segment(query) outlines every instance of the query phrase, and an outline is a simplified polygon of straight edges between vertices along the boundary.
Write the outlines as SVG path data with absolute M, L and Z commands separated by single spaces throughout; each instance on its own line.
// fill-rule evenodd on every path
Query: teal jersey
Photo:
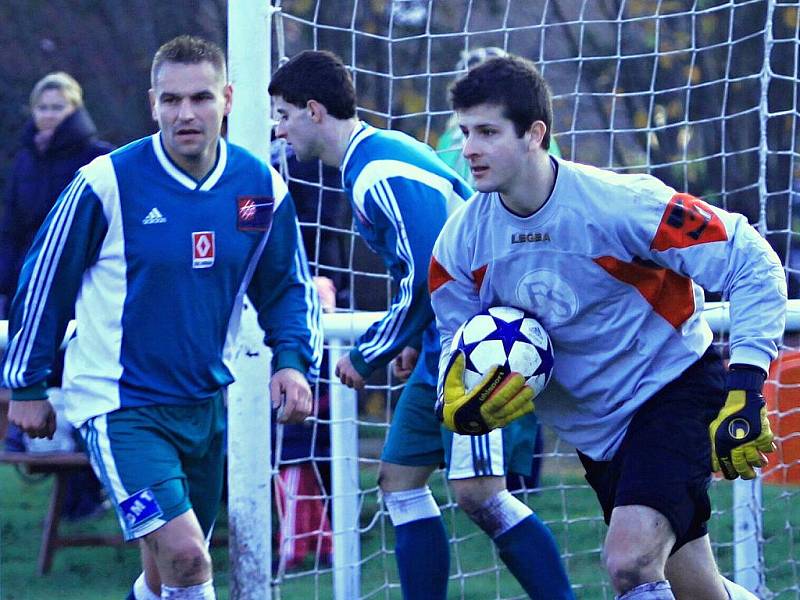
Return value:
M 67 347 L 63 385 L 69 419 L 75 424 L 122 407 L 155 404 L 184 404 L 208 400 L 234 379 L 229 367 L 245 294 L 250 298 L 274 355 L 273 368 L 293 367 L 313 377 L 317 375 L 322 343 L 319 304 L 303 251 L 293 202 L 284 182 L 274 170 L 243 149 L 219 140 L 217 163 L 204 179 L 197 182 L 171 161 L 157 134 L 134 142 L 80 169 L 44 222 L 25 261 L 10 316 L 9 343 L 0 368 L 3 385 L 15 390 L 14 399 L 31 397 L 43 386 L 70 318 L 76 318 L 77 328 Z
M 403 133 L 378 129 L 362 123 L 353 132 L 342 165 L 343 187 L 351 201 L 358 231 L 369 247 L 381 257 L 397 288 L 386 316 L 374 324 L 358 340 L 350 356 L 354 366 L 364 377 L 375 369 L 384 366 L 406 346 L 413 346 L 432 353 L 438 353 L 439 344 L 427 287 L 427 273 L 434 243 L 449 214 L 472 195 L 472 189 L 451 169 L 441 161 L 430 147 Z M 435 357 L 429 365 L 434 382 L 437 367 Z

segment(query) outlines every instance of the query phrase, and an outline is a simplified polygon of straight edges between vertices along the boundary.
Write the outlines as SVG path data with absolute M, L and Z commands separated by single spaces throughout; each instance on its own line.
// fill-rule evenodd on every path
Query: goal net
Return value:
M 554 91 L 554 138 L 563 157 L 620 172 L 646 172 L 725 209 L 745 214 L 777 251 L 785 265 L 791 293 L 796 296 L 800 274 L 796 193 L 798 101 L 798 6 L 795 0 L 541 0 L 531 1 L 497 0 L 276 0 L 272 23 L 272 66 L 306 48 L 327 49 L 337 53 L 353 70 L 361 118 L 377 126 L 402 130 L 439 149 L 446 160 L 453 160 L 447 87 L 464 70 L 464 57 L 477 48 L 497 47 L 535 60 Z M 327 598 L 331 597 L 400 598 L 391 525 L 380 503 L 376 479 L 380 451 L 401 386 L 388 370 L 372 377 L 365 392 L 349 397 L 325 375 L 315 391 L 321 408 L 311 424 L 299 430 L 275 430 L 274 488 L 276 497 L 273 593 L 279 597 Z M 724 481 L 712 485 L 714 512 L 710 528 L 716 556 L 723 572 L 766 597 L 799 598 L 800 456 L 800 358 L 795 335 L 789 332 L 782 345 L 783 360 L 771 373 L 768 393 L 779 450 L 760 483 L 737 488 Z M 291 184 L 313 273 L 334 284 L 337 315 L 386 310 L 393 287 L 379 259 L 368 251 L 355 232 L 337 173 L 315 165 L 296 165 L 278 145 L 273 155 Z M 573 452 L 544 431 L 539 478 L 513 481 L 516 491 L 554 531 L 578 598 L 614 598 L 599 558 L 606 527 Z M 444 513 L 451 546 L 450 598 L 522 598 L 525 594 L 500 562 L 492 545 L 457 508 L 440 473 L 431 484 Z M 357 441 L 343 457 L 330 450 L 331 430 L 344 431 Z M 344 333 L 326 343 L 333 355 L 344 352 L 353 335 Z M 331 464 L 348 469 L 350 480 L 330 481 Z M 726 350 L 725 318 L 716 319 L 717 343 Z M 348 495 L 347 503 L 337 503 L 331 490 Z M 338 547 L 337 569 L 331 564 Z

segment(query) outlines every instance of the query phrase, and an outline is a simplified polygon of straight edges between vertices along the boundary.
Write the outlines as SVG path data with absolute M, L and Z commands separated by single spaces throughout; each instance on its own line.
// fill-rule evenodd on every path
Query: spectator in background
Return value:
M 108 153 L 113 149 L 112 145 L 98 139 L 96 127 L 84 106 L 82 88 L 74 78 L 63 72 L 54 72 L 45 76 L 35 84 L 30 96 L 31 120 L 26 124 L 10 178 L 0 224 L 0 294 L 3 298 L 2 318 L 6 317 L 5 306 L 14 293 L 22 261 L 36 232 L 58 196 L 79 168 L 98 156 Z
M 96 127 L 84 106 L 82 88 L 74 78 L 62 71 L 48 74 L 36 83 L 30 95 L 31 120 L 26 124 L 10 178 L 0 223 L 0 318 L 5 319 L 7 304 L 14 293 L 23 260 L 34 236 L 59 195 L 78 169 L 96 157 L 110 152 L 114 146 L 98 139 Z M 103 498 L 100 485 L 90 468 L 86 468 L 70 476 L 62 512 L 65 518 L 75 520 L 101 511 Z M 14 425 L 10 423 L 5 444 L 9 450 L 24 451 L 22 432 Z M 64 354 L 60 352 L 48 381 L 48 387 L 60 387 Z

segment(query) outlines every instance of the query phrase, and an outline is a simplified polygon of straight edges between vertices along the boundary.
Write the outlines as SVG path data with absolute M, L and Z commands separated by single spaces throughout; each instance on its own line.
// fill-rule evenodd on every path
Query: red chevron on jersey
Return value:
M 471 272 L 474 279 L 474 287 L 476 292 L 480 292 L 483 282 L 488 266 L 487 264 Z
M 432 255 L 429 268 L 429 293 L 431 294 L 448 282 L 455 280 L 440 263 Z
M 650 303 L 654 311 L 670 323 L 673 327 L 677 328 L 693 315 L 695 306 L 692 284 L 691 280 L 670 270 L 659 267 L 653 267 L 643 264 L 625 262 L 610 256 L 596 257 L 595 262 L 616 279 L 633 286 Z
M 674 248 L 685 248 L 699 244 L 728 240 L 727 232 L 721 220 L 708 204 L 688 194 L 682 193 L 677 193 L 671 199 L 665 211 L 655 236 L 651 244 L 651 250 L 662 251 Z

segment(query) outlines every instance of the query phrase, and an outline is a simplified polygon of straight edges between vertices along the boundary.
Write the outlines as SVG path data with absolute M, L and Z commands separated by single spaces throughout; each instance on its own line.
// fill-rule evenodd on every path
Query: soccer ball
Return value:
M 458 329 L 452 341 L 451 352 L 461 350 L 465 356 L 464 387 L 468 389 L 474 387 L 492 366 L 499 365 L 508 371 L 520 373 L 525 379 L 527 384 L 537 395 L 545 388 L 552 374 L 554 359 L 552 344 L 547 333 L 538 321 L 530 315 L 517 308 L 501 306 L 496 306 L 483 311 L 470 318 Z

